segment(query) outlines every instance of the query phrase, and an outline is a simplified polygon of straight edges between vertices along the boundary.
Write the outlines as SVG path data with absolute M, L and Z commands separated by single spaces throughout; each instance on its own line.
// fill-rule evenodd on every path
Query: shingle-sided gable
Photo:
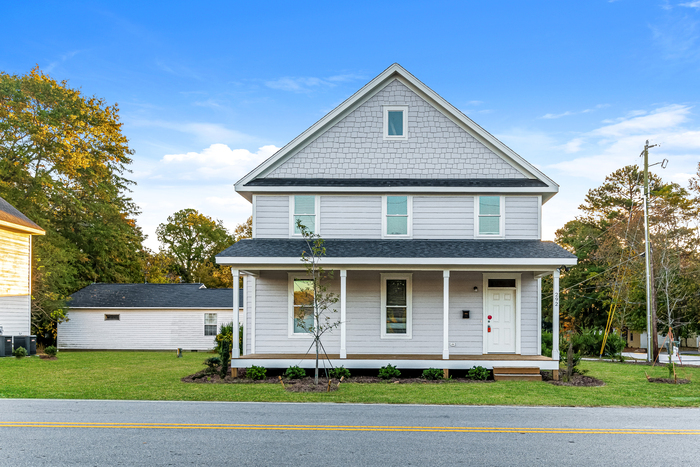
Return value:
M 514 167 L 441 112 L 399 80 L 394 79 L 369 99 L 280 165 L 266 174 L 266 178 L 446 178 L 463 179 L 486 178 L 528 178 L 522 172 Z M 386 104 L 408 106 L 408 139 L 400 141 L 385 140 L 383 134 L 383 108 Z

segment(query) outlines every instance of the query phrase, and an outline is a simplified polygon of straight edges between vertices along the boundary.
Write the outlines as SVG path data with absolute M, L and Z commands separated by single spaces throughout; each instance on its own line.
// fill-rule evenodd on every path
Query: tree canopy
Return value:
M 33 296 L 32 324 L 40 336 L 55 331 L 55 323 L 62 318 L 66 296 L 91 282 L 131 282 L 139 280 L 142 274 L 140 256 L 143 235 L 134 220 L 139 211 L 129 196 L 129 186 L 134 183 L 127 178 L 132 152 L 122 131 L 117 104 L 109 105 L 101 98 L 84 96 L 79 90 L 70 88 L 66 81 L 58 82 L 35 68 L 26 75 L 18 76 L 0 72 L 0 195 L 47 231 L 46 236 L 33 238 Z

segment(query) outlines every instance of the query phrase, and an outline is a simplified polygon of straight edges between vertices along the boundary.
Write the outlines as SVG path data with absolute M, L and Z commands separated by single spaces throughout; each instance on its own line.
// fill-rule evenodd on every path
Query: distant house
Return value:
M 29 335 L 31 331 L 31 269 L 32 235 L 44 235 L 45 231 L 6 201 L 0 197 L 0 334 L 9 335 Z
M 306 245 L 295 222 L 299 221 L 325 239 L 326 254 L 321 263 L 336 274 L 327 287 L 340 298 L 335 317 L 340 325 L 324 336 L 324 347 L 333 365 L 349 368 L 378 368 L 390 362 L 400 368 L 441 368 L 445 370 L 462 370 L 479 365 L 509 373 L 539 376 L 539 369 L 559 371 L 559 268 L 576 264 L 576 257 L 553 242 L 541 241 L 542 206 L 559 191 L 556 183 L 437 94 L 398 64 L 394 64 L 235 184 L 235 190 L 252 204 L 252 238 L 237 242 L 217 256 L 217 263 L 231 266 L 234 279 L 244 275 L 246 347 L 240 357 L 235 348 L 232 369 L 257 365 L 281 369 L 292 365 L 313 366 L 309 335 L 299 321 L 314 322 L 305 310 L 313 286 L 300 259 Z M 541 278 L 553 275 L 554 358 L 541 356 Z
M 97 283 L 85 287 L 72 295 L 68 304 L 67 321 L 58 325 L 57 345 L 59 349 L 144 350 L 210 350 L 216 345 L 214 339 L 221 325 L 235 320 L 232 311 L 233 301 L 233 289 L 208 289 L 202 284 L 109 284 Z M 239 303 L 244 304 L 242 289 L 239 293 Z

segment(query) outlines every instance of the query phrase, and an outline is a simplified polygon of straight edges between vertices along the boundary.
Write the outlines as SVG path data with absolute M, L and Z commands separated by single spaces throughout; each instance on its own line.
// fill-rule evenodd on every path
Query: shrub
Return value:
M 470 379 L 477 380 L 485 380 L 489 378 L 491 371 L 485 367 L 479 366 L 475 366 L 468 370 L 467 375 Z
M 607 338 L 605 348 L 605 355 L 613 358 L 617 358 L 622 360 L 622 352 L 626 346 L 626 340 L 621 336 L 615 333 L 610 333 Z
M 343 366 L 339 366 L 339 367 L 332 368 L 329 373 L 330 377 L 332 378 L 339 379 L 344 377 L 345 379 L 350 378 L 351 374 L 350 371 Z
M 54 346 L 49 346 L 44 349 L 44 353 L 49 356 L 54 357 L 56 356 L 58 351 L 56 347 Z
M 266 368 L 254 365 L 246 369 L 246 377 L 253 380 L 263 380 L 266 376 Z
M 306 375 L 306 371 L 298 366 L 291 366 L 285 371 L 284 375 L 286 378 L 293 379 L 300 379 L 305 377 Z
M 225 339 L 220 342 L 219 351 L 219 357 L 221 366 L 220 371 L 220 375 L 222 379 L 226 377 L 231 363 L 231 341 Z
M 14 350 L 13 349 L 12 355 L 16 357 L 17 358 L 22 358 L 27 356 L 27 350 L 23 347 L 19 347 Z
M 390 363 L 385 366 L 380 368 L 378 376 L 382 379 L 386 379 L 397 378 L 399 377 L 401 373 L 396 367 L 391 365 Z
M 552 354 L 553 342 L 553 335 L 551 332 L 543 331 L 541 334 L 541 354 L 551 358 Z
M 444 374 L 443 370 L 435 368 L 427 368 L 429 369 L 425 369 L 422 373 L 422 378 L 428 380 L 439 380 L 444 378 Z
M 218 366 L 221 365 L 221 359 L 218 357 L 213 357 L 206 359 L 203 364 L 208 367 L 207 372 L 208 374 L 212 374 L 216 373 L 217 369 Z
M 218 333 L 215 339 L 216 343 L 215 351 L 220 354 L 220 348 L 221 344 L 224 340 L 228 340 L 229 342 L 233 342 L 233 323 L 232 322 L 221 325 Z M 243 352 L 242 344 L 243 342 L 243 328 L 242 324 L 239 324 L 239 352 L 242 356 Z

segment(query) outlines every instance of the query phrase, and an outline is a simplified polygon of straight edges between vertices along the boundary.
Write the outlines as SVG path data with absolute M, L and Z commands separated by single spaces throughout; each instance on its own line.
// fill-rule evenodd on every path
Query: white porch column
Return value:
M 449 313 L 449 284 L 450 270 L 444 270 L 443 273 L 443 359 L 449 359 L 449 333 L 448 329 Z
M 233 327 L 232 358 L 240 358 L 240 352 L 238 343 L 239 315 L 239 277 L 240 275 L 239 270 L 232 269 L 233 289 Z
M 346 318 L 347 320 L 346 311 L 346 290 L 347 270 L 340 270 L 340 343 L 340 358 L 343 359 L 347 358 L 346 339 Z
M 251 348 L 250 353 L 255 355 L 256 349 L 256 276 L 250 276 L 249 285 L 250 283 L 251 293 L 250 307 L 251 309 L 251 325 L 250 323 L 251 337 L 250 341 L 251 343 Z
M 559 284 L 560 272 L 557 268 L 553 273 L 553 326 L 552 358 L 556 361 L 558 361 L 560 357 L 559 342 L 559 302 L 560 298 L 559 293 Z

